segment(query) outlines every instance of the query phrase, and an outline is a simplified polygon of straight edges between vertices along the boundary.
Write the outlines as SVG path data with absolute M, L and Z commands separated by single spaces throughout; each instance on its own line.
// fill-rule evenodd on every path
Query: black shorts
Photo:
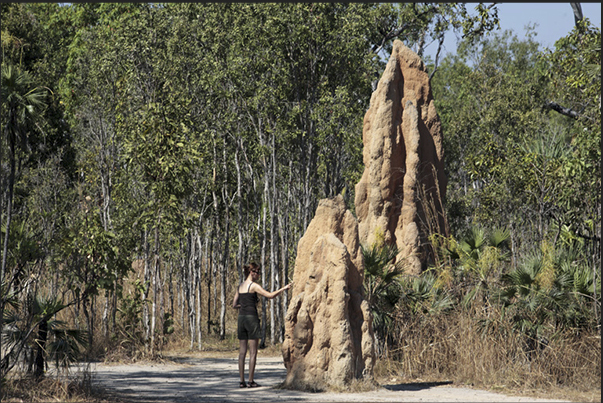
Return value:
M 260 324 L 259 317 L 254 315 L 238 315 L 238 339 L 243 340 L 255 339 L 259 339 L 261 336 Z

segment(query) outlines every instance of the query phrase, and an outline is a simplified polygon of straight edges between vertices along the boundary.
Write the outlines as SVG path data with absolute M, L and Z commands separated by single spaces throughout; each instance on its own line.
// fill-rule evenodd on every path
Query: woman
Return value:
M 257 355 L 259 340 L 261 336 L 260 323 L 256 305 L 258 300 L 258 294 L 270 299 L 274 298 L 281 293 L 291 287 L 291 283 L 274 292 L 268 292 L 255 282 L 259 279 L 260 273 L 259 267 L 255 262 L 244 266 L 244 272 L 247 279 L 238 286 L 233 302 L 233 308 L 239 309 L 238 322 L 238 338 L 240 342 L 239 360 L 238 360 L 240 379 L 240 388 L 248 387 L 251 388 L 260 386 L 254 380 L 254 373 Z M 248 347 L 250 352 L 249 373 L 249 381 L 246 385 L 244 374 L 245 359 Z

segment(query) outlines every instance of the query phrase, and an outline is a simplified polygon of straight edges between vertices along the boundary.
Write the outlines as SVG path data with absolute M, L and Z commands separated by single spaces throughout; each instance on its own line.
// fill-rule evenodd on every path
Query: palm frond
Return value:
M 506 244 L 506 243 L 510 238 L 510 233 L 508 229 L 501 229 L 497 228 L 489 235 L 488 240 L 489 245 L 494 247 L 499 248 Z

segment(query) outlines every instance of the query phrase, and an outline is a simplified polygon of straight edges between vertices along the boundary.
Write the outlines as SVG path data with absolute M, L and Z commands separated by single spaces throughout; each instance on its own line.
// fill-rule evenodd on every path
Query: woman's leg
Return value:
M 244 371 L 245 365 L 245 361 L 247 350 L 247 346 L 248 340 L 245 340 L 241 339 L 240 342 L 239 358 L 238 362 L 239 368 L 240 380 L 241 382 L 245 382 Z
M 250 364 L 249 362 L 249 383 L 253 382 L 254 378 L 254 374 L 256 362 L 258 347 L 259 343 L 259 339 L 250 339 L 249 342 Z

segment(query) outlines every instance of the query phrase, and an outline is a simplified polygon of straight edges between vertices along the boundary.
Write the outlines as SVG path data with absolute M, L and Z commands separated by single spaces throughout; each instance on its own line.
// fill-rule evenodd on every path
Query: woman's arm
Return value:
M 260 285 L 256 283 L 252 283 L 251 287 L 249 291 L 251 292 L 255 292 L 269 299 L 273 299 L 274 298 L 282 292 L 290 288 L 292 288 L 291 287 L 293 283 L 290 283 L 286 285 L 280 289 L 276 291 L 271 292 L 267 291 L 260 286 Z
M 238 309 L 240 308 L 239 299 L 239 295 L 238 286 L 235 295 L 233 299 L 233 303 L 232 305 L 234 309 Z

